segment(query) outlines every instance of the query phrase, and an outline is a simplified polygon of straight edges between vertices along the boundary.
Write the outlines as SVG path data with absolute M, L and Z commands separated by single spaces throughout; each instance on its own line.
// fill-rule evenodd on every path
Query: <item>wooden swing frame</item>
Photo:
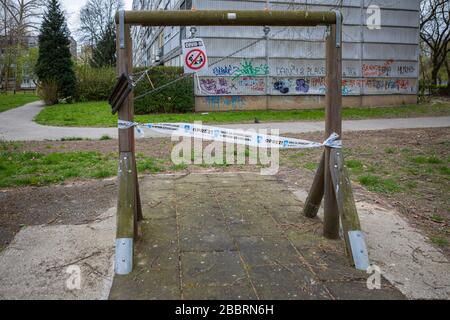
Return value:
M 329 26 L 329 32 L 326 38 L 326 83 L 327 87 L 326 100 L 325 139 L 333 133 L 337 133 L 342 137 L 342 16 L 339 11 L 318 12 L 302 11 L 273 11 L 269 10 L 249 11 L 228 11 L 208 10 L 206 11 L 121 11 L 116 14 L 117 34 L 117 69 L 119 77 L 128 77 L 133 73 L 132 48 L 130 26 L 234 26 Z M 340 239 L 340 221 L 341 220 L 347 249 L 351 262 L 355 263 L 348 232 L 360 230 L 360 224 L 347 171 L 344 166 L 343 150 L 326 147 L 306 202 L 303 213 L 306 217 L 313 218 L 317 216 L 323 197 L 324 199 L 324 222 L 323 235 L 329 239 Z M 133 269 L 133 241 L 138 238 L 138 223 L 143 219 L 136 164 L 134 128 L 119 129 L 119 150 L 120 154 L 119 173 L 119 189 L 117 215 L 116 254 L 116 274 L 122 275 L 130 273 Z M 116 96 L 116 100 L 122 104 L 117 108 L 120 120 L 134 122 L 134 94 L 127 91 L 127 96 L 122 100 Z

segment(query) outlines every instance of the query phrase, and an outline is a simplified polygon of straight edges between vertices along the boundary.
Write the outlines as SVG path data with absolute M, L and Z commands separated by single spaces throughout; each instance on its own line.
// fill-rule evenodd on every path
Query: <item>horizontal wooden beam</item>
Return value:
M 125 11 L 124 16 L 124 23 L 130 25 L 153 26 L 306 26 L 329 25 L 336 24 L 336 12 L 326 11 L 322 12 L 300 11 L 292 11 L 288 10 L 284 11 L 266 10 L 238 10 L 234 11 L 228 10 L 201 10 L 185 11 L 187 10 L 171 11 L 162 10 L 160 11 Z M 119 12 L 116 15 L 116 23 L 119 23 Z

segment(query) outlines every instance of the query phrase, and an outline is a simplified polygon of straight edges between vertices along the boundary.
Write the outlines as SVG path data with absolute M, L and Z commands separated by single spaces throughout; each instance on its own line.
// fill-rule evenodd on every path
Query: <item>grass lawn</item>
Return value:
M 324 110 L 315 110 L 268 111 L 264 110 L 258 111 L 242 111 L 210 113 L 203 115 L 199 113 L 138 115 L 134 118 L 139 122 L 148 122 L 152 123 L 165 122 L 187 122 L 202 121 L 205 123 L 240 123 L 253 122 L 255 118 L 261 121 L 294 121 L 323 120 L 325 116 Z M 47 107 L 38 114 L 36 118 L 36 122 L 43 125 L 66 126 L 111 127 L 117 126 L 117 116 L 111 115 L 111 107 L 105 102 L 85 102 L 87 103 L 64 104 Z M 437 116 L 450 115 L 450 102 L 438 102 L 435 103 L 385 108 L 349 108 L 343 110 L 343 119 L 349 119 L 385 118 L 406 117 Z
M 6 187 L 23 186 L 41 186 L 50 184 L 63 182 L 71 179 L 98 179 L 110 177 L 117 175 L 117 153 L 111 152 L 104 153 L 96 151 L 86 150 L 79 151 L 75 150 L 52 150 L 47 146 L 48 152 L 36 151 L 27 151 L 21 150 L 22 143 L 14 142 L 4 142 L 0 141 L 0 188 Z M 163 170 L 163 163 L 152 157 L 138 155 L 137 160 L 137 166 L 140 173 L 154 173 Z
M 3 94 L 0 94 L 0 112 L 3 112 L 26 104 L 35 101 L 39 100 L 39 98 L 33 93 L 20 93 L 12 94 L 14 93 L 5 94 L 1 93 Z

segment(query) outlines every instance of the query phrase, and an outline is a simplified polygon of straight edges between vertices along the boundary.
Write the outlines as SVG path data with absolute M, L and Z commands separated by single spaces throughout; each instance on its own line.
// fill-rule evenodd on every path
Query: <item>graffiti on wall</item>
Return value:
M 275 70 L 276 70 L 276 75 L 279 77 L 284 77 L 307 76 L 325 76 L 326 71 L 325 66 L 303 65 L 296 65 L 292 64 L 292 65 L 281 66 L 277 66 Z
M 378 77 L 401 76 L 405 76 L 416 77 L 416 65 L 409 63 L 395 63 L 394 60 L 386 60 L 383 64 L 379 64 L 375 63 L 370 64 L 366 63 L 362 65 L 362 75 L 365 77 Z
M 235 79 L 231 77 L 204 77 L 199 79 L 200 90 L 197 90 L 197 94 L 205 96 L 212 95 L 266 95 L 266 82 L 265 78 L 257 77 L 244 77 Z M 344 78 L 342 81 L 342 95 L 358 95 L 362 93 L 369 94 L 403 93 L 412 94 L 416 93 L 417 87 L 417 82 L 415 79 L 399 78 L 369 78 L 365 79 L 351 78 Z M 303 78 L 273 78 L 269 90 L 269 94 L 280 95 L 324 95 L 326 92 L 326 82 L 324 77 L 305 77 Z
M 375 64 L 363 64 L 362 67 L 362 73 L 364 77 L 375 76 L 388 76 L 391 72 L 392 69 L 391 66 L 394 62 L 393 60 L 386 60 L 383 65 Z
M 272 94 L 289 94 L 293 95 L 304 94 L 322 94 L 326 93 L 325 78 L 321 77 L 312 77 L 310 78 L 302 78 L 294 79 L 296 78 L 281 79 L 283 78 L 274 79 L 273 83 Z
M 242 77 L 238 78 L 230 77 L 209 77 L 205 78 L 200 78 L 199 82 L 200 90 L 202 94 L 222 95 L 229 95 L 233 94 L 242 95 L 261 95 L 265 94 L 266 88 L 266 82 L 265 78 L 255 77 Z
M 210 96 L 203 98 L 205 99 L 205 103 L 210 111 L 212 111 L 241 110 L 245 109 L 246 102 L 244 97 L 240 96 Z
M 309 93 L 310 85 L 309 86 L 309 81 L 304 79 L 294 79 L 296 80 L 289 79 L 285 79 L 283 80 L 279 80 L 274 82 L 273 86 L 273 90 L 274 90 L 282 94 L 286 94 L 290 93 L 291 84 L 295 82 L 295 93 Z
M 378 79 L 374 78 L 366 79 L 352 79 L 347 78 L 342 80 L 342 95 L 357 95 L 362 93 L 373 94 L 396 93 L 415 93 L 416 89 L 416 80 L 406 79 Z M 273 80 L 272 94 L 293 95 L 299 95 L 306 94 L 315 95 L 313 94 L 322 95 L 326 93 L 326 83 L 324 77 L 313 77 L 309 78 L 287 78 L 279 78 Z
M 237 68 L 236 66 L 232 66 L 231 64 L 229 65 L 217 66 L 212 69 L 213 74 L 216 76 L 230 76 L 234 74 L 236 72 Z
M 264 76 L 269 74 L 269 68 L 267 64 L 261 64 L 258 66 L 254 66 L 252 60 L 243 59 L 245 60 L 238 65 L 231 65 L 231 64 L 214 67 L 212 71 L 215 76 L 232 76 L 236 78 L 244 76 L 250 76 L 254 77 L 259 76 Z
M 250 60 L 244 60 L 244 62 L 240 64 L 240 66 L 236 71 L 234 75 L 235 77 L 248 76 L 264 76 L 269 74 L 269 67 L 265 64 L 261 64 L 258 66 L 253 66 L 252 61 Z
M 410 77 L 414 78 L 417 77 L 417 68 L 416 63 L 396 62 L 393 60 L 387 60 L 382 62 L 369 62 L 365 63 L 361 66 L 357 63 L 349 61 L 344 61 L 342 73 L 344 77 L 370 77 Z M 278 77 L 324 77 L 326 74 L 326 69 L 323 62 L 321 63 L 312 63 L 310 64 L 298 64 L 282 65 L 273 67 L 272 73 Z
M 301 60 L 296 62 L 290 62 L 286 63 L 282 61 L 272 60 L 270 67 L 259 59 L 245 59 L 238 63 L 224 64 L 213 67 L 210 71 L 210 76 L 224 77 L 228 76 L 237 78 L 238 77 L 249 76 L 254 77 L 271 75 L 280 78 L 324 77 L 326 74 L 326 68 L 323 61 L 314 61 L 306 62 Z M 418 67 L 416 62 L 407 62 L 395 61 L 390 59 L 383 61 L 367 61 L 361 65 L 359 61 L 344 61 L 342 71 L 343 77 L 404 77 L 417 78 Z

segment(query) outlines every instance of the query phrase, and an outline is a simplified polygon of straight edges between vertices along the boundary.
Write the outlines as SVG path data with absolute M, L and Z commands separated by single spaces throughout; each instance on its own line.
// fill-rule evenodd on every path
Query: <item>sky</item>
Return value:
M 76 35 L 75 31 L 78 29 L 79 25 L 79 13 L 82 7 L 86 4 L 87 0 L 61 0 L 62 7 L 66 13 L 66 14 L 68 21 L 68 25 L 74 37 L 76 38 Z M 125 9 L 130 10 L 132 6 L 132 0 L 124 0 L 125 8 Z

